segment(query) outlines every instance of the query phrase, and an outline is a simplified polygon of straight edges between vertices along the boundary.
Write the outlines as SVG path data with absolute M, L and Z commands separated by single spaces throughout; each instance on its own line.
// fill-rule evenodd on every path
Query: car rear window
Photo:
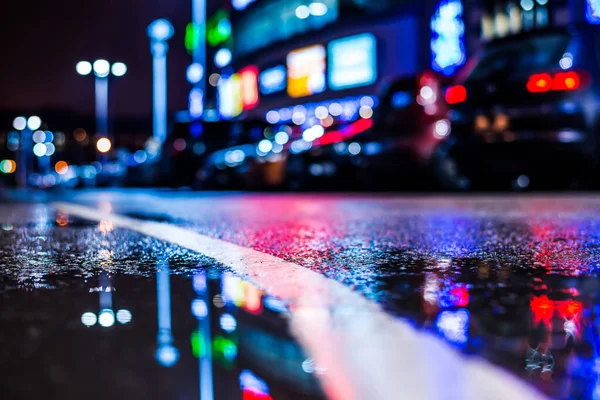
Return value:
M 532 36 L 522 40 L 493 44 L 484 51 L 478 64 L 467 79 L 467 82 L 471 81 L 490 80 L 497 78 L 505 79 L 512 76 L 528 75 L 535 72 L 552 70 L 558 67 L 560 59 L 567 50 L 571 37 L 567 32 L 555 32 L 536 36 Z

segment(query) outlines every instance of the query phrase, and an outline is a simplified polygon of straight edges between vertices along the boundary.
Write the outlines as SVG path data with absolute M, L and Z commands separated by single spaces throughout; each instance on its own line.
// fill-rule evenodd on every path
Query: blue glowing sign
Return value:
M 241 11 L 247 8 L 249 4 L 253 3 L 256 0 L 232 0 L 232 4 L 233 8 L 239 11 Z
M 285 65 L 279 65 L 269 69 L 267 69 L 260 73 L 259 81 L 260 85 L 260 92 L 265 95 L 273 93 L 284 90 L 286 86 L 287 73 Z
M 466 60 L 466 55 L 464 43 L 464 24 L 462 20 L 463 8 L 462 4 L 460 0 L 444 0 L 439 3 L 436 11 L 431 21 L 431 25 L 432 37 L 431 41 L 432 61 L 432 68 L 436 71 L 440 72 L 445 75 L 451 75 L 456 72 L 457 68 L 464 64 Z
M 328 82 L 331 89 L 336 90 L 369 85 L 376 82 L 377 75 L 376 38 L 371 34 L 367 33 L 335 40 L 329 43 L 328 48 Z
M 586 11 L 586 18 L 589 23 L 594 24 L 600 24 L 600 0 L 587 0 Z

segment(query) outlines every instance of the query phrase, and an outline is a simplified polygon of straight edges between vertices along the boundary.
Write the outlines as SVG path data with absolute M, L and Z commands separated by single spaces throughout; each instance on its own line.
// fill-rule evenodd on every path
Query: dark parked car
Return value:
M 443 85 L 438 76 L 428 71 L 416 76 L 398 79 L 388 86 L 371 118 L 362 119 L 334 130 L 328 129 L 324 135 L 313 143 L 310 150 L 289 156 L 286 179 L 292 188 L 336 188 L 380 190 L 427 187 L 432 183 L 429 165 L 433 153 L 442 139 L 450 133 L 450 124 L 447 118 L 447 106 L 443 97 Z
M 597 170 L 599 153 L 598 142 L 599 135 L 600 31 L 596 26 L 583 25 L 532 31 L 492 42 L 485 49 L 462 85 L 449 87 L 445 95 L 453 109 L 450 114 L 452 133 L 436 156 L 438 176 L 443 185 L 460 188 L 500 188 L 512 186 L 516 189 L 562 187 L 590 181 Z
M 224 121 L 208 122 L 200 121 L 176 123 L 163 146 L 162 153 L 163 157 L 156 167 L 157 184 L 178 187 L 182 186 L 201 187 L 206 187 L 209 182 L 214 179 L 215 175 L 207 176 L 203 167 L 212 154 L 230 146 L 252 143 L 261 138 L 266 124 L 262 121 L 248 120 L 250 121 Z

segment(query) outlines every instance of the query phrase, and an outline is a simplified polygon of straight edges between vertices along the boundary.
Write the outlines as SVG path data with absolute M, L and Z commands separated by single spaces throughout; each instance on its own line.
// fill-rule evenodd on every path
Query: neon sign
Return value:
M 586 11 L 586 18 L 589 23 L 594 24 L 600 24 L 600 0 L 587 0 Z
M 233 8 L 239 11 L 241 11 L 247 8 L 250 4 L 254 2 L 256 0 L 232 0 L 232 4 Z
M 220 115 L 224 119 L 229 119 L 236 117 L 242 113 L 243 109 L 241 94 L 241 84 L 239 74 L 234 74 L 230 77 L 222 77 L 221 83 L 218 88 L 218 106 Z
M 277 92 L 284 90 L 286 86 L 286 75 L 287 77 L 285 66 L 281 65 L 268 69 L 267 69 L 260 73 L 259 82 L 260 80 L 260 92 L 265 95 L 271 94 Z
M 255 66 L 250 66 L 240 70 L 239 74 L 241 87 L 241 97 L 244 110 L 248 110 L 254 108 L 259 104 L 258 81 L 258 68 Z
M 315 45 L 293 51 L 288 54 L 287 58 L 288 78 L 287 77 L 288 87 L 287 91 L 290 97 L 297 98 L 323 92 L 326 87 L 326 79 L 325 75 L 326 65 L 326 52 L 324 46 L 320 45 Z
M 367 33 L 331 41 L 328 47 L 328 55 L 329 71 L 328 82 L 331 89 L 336 90 L 369 85 L 375 82 L 377 78 L 376 39 L 372 34 Z
M 464 64 L 466 60 L 466 55 L 464 43 L 464 24 L 462 20 L 463 8 L 462 4 L 460 0 L 444 0 L 439 3 L 436 11 L 431 21 L 431 25 L 432 37 L 431 41 L 432 61 L 432 68 L 436 71 L 440 72 L 445 75 L 451 75 L 455 73 L 458 67 Z

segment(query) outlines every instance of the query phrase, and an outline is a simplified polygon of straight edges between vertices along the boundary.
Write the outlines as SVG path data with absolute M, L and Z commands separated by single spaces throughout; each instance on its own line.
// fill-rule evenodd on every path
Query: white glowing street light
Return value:
M 125 64 L 121 62 L 117 62 L 112 65 L 111 70 L 112 74 L 117 77 L 120 77 L 125 75 L 128 69 L 127 68 L 126 64 Z
M 108 80 L 111 73 L 116 77 L 121 77 L 125 75 L 127 71 L 127 65 L 121 62 L 117 62 L 111 65 L 106 59 L 98 59 L 92 63 L 88 61 L 81 61 L 76 64 L 76 72 L 83 76 L 90 75 L 93 71 L 95 78 L 95 96 L 96 118 L 96 134 L 108 136 Z
M 166 56 L 169 48 L 167 41 L 174 35 L 174 29 L 172 24 L 166 19 L 157 19 L 150 24 L 147 29 L 147 34 L 150 40 L 150 48 L 153 58 L 153 137 L 162 144 L 165 141 L 167 133 L 167 60 Z
M 16 180 L 19 187 L 23 188 L 27 186 L 27 172 L 33 170 L 33 159 L 31 156 L 32 152 L 33 140 L 32 136 L 33 132 L 41 127 L 42 121 L 40 117 L 34 115 L 27 118 L 22 116 L 16 117 L 13 121 L 13 128 L 21 133 L 21 143 L 18 155 L 19 160 L 18 163 L 19 167 L 17 173 Z
M 76 69 L 77 73 L 83 76 L 89 75 L 92 72 L 93 68 L 91 63 L 87 61 L 81 61 L 76 64 Z

